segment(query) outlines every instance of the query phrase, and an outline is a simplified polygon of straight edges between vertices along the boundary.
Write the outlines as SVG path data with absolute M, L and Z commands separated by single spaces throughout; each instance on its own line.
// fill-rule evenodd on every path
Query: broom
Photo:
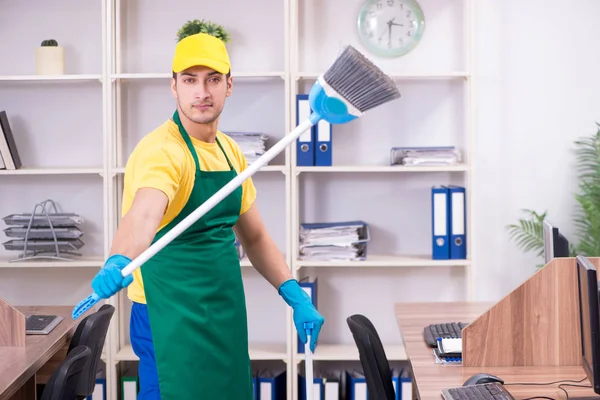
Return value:
M 307 119 L 303 121 L 290 133 L 280 140 L 260 157 L 172 229 L 143 252 L 122 270 L 122 275 L 127 276 L 137 269 L 221 201 L 300 136 L 322 119 L 332 124 L 343 124 L 363 116 L 365 112 L 380 105 L 400 97 L 400 93 L 394 82 L 369 60 L 351 46 L 346 46 L 327 71 L 319 77 L 309 92 L 309 102 L 313 111 Z M 94 293 L 75 306 L 72 314 L 73 320 L 78 318 L 101 299 Z
M 332 124 L 343 124 L 363 116 L 365 112 L 380 105 L 400 97 L 400 93 L 394 82 L 371 62 L 351 46 L 346 46 L 327 71 L 319 77 L 309 92 L 309 101 L 312 111 L 311 115 L 290 133 L 280 140 L 260 157 L 172 229 L 143 252 L 122 270 L 122 275 L 127 276 L 142 265 L 226 197 L 257 171 L 282 151 L 302 134 L 323 119 Z M 305 325 L 308 339 L 305 345 L 306 353 L 306 389 L 307 399 L 311 400 L 313 383 L 312 358 L 309 344 L 312 331 L 312 323 Z M 77 319 L 101 299 L 97 294 L 93 293 L 74 307 L 72 314 L 73 319 Z

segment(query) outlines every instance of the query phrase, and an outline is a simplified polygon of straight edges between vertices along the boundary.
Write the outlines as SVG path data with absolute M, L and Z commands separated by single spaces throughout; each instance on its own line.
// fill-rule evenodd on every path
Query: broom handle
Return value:
M 305 384 L 306 400 L 313 400 L 313 390 L 314 382 L 313 367 L 312 352 L 310 346 L 311 339 L 312 335 L 313 323 L 305 323 L 304 326 L 307 336 L 307 340 L 304 345 L 305 351 Z
M 307 130 L 312 127 L 313 123 L 308 119 L 301 123 L 292 131 L 281 139 L 254 162 L 250 164 L 247 168 L 230 181 L 178 224 L 143 252 L 124 268 L 122 270 L 122 276 L 127 276 L 146 262 L 157 253 L 199 219 L 213 208 L 226 197 L 241 185 L 244 181 L 255 173 L 286 148 L 291 143 Z

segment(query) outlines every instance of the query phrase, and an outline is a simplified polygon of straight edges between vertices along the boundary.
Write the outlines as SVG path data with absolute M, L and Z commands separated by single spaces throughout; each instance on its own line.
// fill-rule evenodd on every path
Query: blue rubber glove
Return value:
M 293 315 L 294 323 L 300 339 L 302 343 L 306 343 L 307 337 L 304 325 L 306 323 L 312 323 L 313 325 L 311 336 L 310 350 L 314 352 L 322 324 L 324 323 L 324 319 L 314 306 L 309 295 L 303 290 L 295 279 L 290 279 L 282 284 L 279 288 L 278 292 L 293 310 Z
M 127 257 L 116 253 L 107 259 L 103 267 L 94 278 L 92 281 L 92 287 L 95 293 L 97 294 L 102 298 L 108 298 L 115 294 L 123 288 L 127 287 L 133 280 L 132 274 L 123 277 L 120 271 L 132 261 Z

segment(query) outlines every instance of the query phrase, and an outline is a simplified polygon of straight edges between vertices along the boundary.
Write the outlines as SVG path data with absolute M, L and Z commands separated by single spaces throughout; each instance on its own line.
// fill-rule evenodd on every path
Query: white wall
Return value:
M 592 0 L 571 2 L 566 6 L 558 1 L 509 1 L 477 0 L 476 69 L 478 75 L 477 102 L 477 137 L 475 197 L 474 212 L 478 217 L 476 226 L 477 254 L 477 298 L 496 300 L 532 274 L 539 258 L 521 253 L 509 239 L 503 227 L 518 220 L 521 208 L 549 211 L 549 217 L 571 240 L 575 241 L 572 217 L 575 205 L 576 176 L 574 169 L 574 139 L 596 133 L 596 121 L 600 121 L 600 77 L 597 66 L 600 61 L 600 49 L 597 44 L 600 28 L 594 18 L 600 14 L 600 3 Z
M 572 143 L 576 137 L 592 134 L 600 117 L 600 101 L 593 97 L 600 87 L 597 70 L 600 54 L 596 41 L 600 31 L 594 17 L 600 14 L 600 2 L 580 0 L 569 7 L 558 1 L 507 1 L 477 0 L 476 41 L 477 150 L 475 157 L 474 215 L 477 219 L 475 235 L 477 300 L 497 300 L 533 273 L 537 259 L 521 253 L 509 239 L 503 227 L 517 219 L 520 208 L 549 209 L 552 220 L 571 238 L 574 182 Z M 76 165 L 95 166 L 102 162 L 98 139 L 100 132 L 100 84 L 92 83 L 63 85 L 68 94 L 54 97 L 35 83 L 0 83 L 0 107 L 32 118 L 15 120 L 15 128 L 22 128 L 30 136 L 20 144 L 23 157 L 36 166 Z M 329 326 L 322 336 L 325 342 L 351 341 L 343 316 L 361 311 L 371 316 L 378 307 L 388 307 L 385 316 L 373 318 L 385 341 L 398 342 L 397 327 L 391 312 L 391 301 L 460 299 L 460 269 L 355 270 L 349 269 L 309 270 L 318 273 L 323 290 L 320 298 Z M 325 175 L 312 175 L 302 180 L 302 187 L 316 196 L 301 211 L 306 218 L 321 218 L 313 202 L 320 197 L 337 193 L 354 198 L 355 204 L 365 204 L 378 195 L 376 207 L 364 208 L 363 217 L 375 221 L 376 252 L 393 245 L 398 251 L 427 251 L 429 246 L 427 205 L 411 195 L 447 176 L 398 175 L 396 187 L 384 176 L 361 174 L 357 176 L 334 174 L 335 182 L 324 183 Z M 91 215 L 89 251 L 101 250 L 102 208 L 92 200 L 101 194 L 101 178 L 93 176 L 51 178 L 2 176 L 0 180 L 0 193 L 17 193 L 0 201 L 0 217 L 25 209 L 49 196 L 57 196 L 66 208 Z M 411 133 L 407 127 L 417 127 L 424 131 L 450 120 L 453 129 L 439 133 L 442 140 L 462 139 L 459 123 L 450 111 L 460 109 L 460 89 L 456 82 L 412 82 L 400 83 L 404 96 L 402 114 L 386 107 L 377 113 L 404 130 L 404 139 L 413 144 L 434 143 Z M 70 269 L 34 270 L 0 269 L 0 296 L 21 304 L 41 301 L 58 304 L 74 303 L 87 295 L 94 269 Z M 27 14 L 19 14 L 24 8 L 9 1 L 0 16 L 0 54 L 12 61 L 0 64 L 0 75 L 33 73 L 33 52 L 41 38 L 55 34 L 47 14 L 58 4 L 27 6 Z M 304 3 L 311 14 L 324 9 L 322 17 L 309 21 L 303 12 L 301 27 L 336 34 L 316 56 L 307 56 L 307 48 L 315 47 L 322 36 L 307 34 L 301 48 L 301 67 L 309 72 L 324 68 L 345 38 L 355 43 L 356 38 L 337 26 L 342 17 L 352 19 L 356 9 L 316 0 Z M 253 271 L 246 271 L 252 341 L 285 341 L 283 325 L 285 318 L 278 296 Z M 125 84 L 124 97 L 127 109 L 146 113 L 143 119 L 124 119 L 126 152 L 148 128 L 169 116 L 160 112 L 169 108 L 170 94 L 156 101 L 162 90 L 157 83 L 131 82 Z M 124 27 L 125 72 L 155 72 L 163 69 L 171 54 L 158 54 L 148 43 L 169 47 L 173 38 L 158 35 L 149 24 L 131 23 Z M 438 70 L 460 69 L 458 30 L 451 22 L 460 15 L 458 1 L 423 0 L 432 28 L 426 32 L 445 54 Z M 85 17 L 72 19 L 92 26 L 76 28 L 82 36 L 70 39 L 69 73 L 100 73 L 99 7 L 92 8 L 71 0 L 68 5 L 85 11 Z M 257 64 L 243 71 L 284 69 L 281 57 L 267 58 L 256 44 L 265 39 L 268 28 L 281 32 L 281 5 L 261 16 L 261 24 L 244 25 L 238 21 L 254 21 L 227 11 L 211 10 L 238 27 L 240 33 L 254 32 L 255 40 L 245 43 L 257 52 L 238 52 L 235 60 L 243 64 L 255 56 Z M 284 248 L 283 174 L 271 173 L 256 178 L 263 214 L 280 247 Z M 259 103 L 253 84 L 238 85 L 230 110 L 229 129 L 242 129 L 236 117 L 256 120 L 255 128 L 269 130 L 274 137 L 282 136 L 283 117 L 261 119 L 251 116 L 241 100 L 253 99 L 260 110 L 273 113 L 284 106 L 276 101 Z M 386 129 L 376 128 L 384 144 L 369 147 L 370 155 L 358 152 L 368 140 L 353 148 L 341 143 L 335 156 L 340 163 L 382 163 L 394 138 L 389 122 Z M 74 114 L 86 129 L 72 131 L 55 107 L 73 107 L 85 102 L 95 112 Z M 70 134 L 77 141 L 70 144 L 70 157 L 43 151 L 53 146 L 51 138 Z M 127 17 L 143 11 L 148 22 L 162 14 L 158 6 L 140 7 L 141 2 L 128 2 Z M 175 7 L 163 32 L 172 30 L 190 16 L 189 11 Z M 42 188 L 59 180 L 66 182 L 65 191 L 43 192 Z M 333 208 L 331 200 L 327 205 L 329 217 L 346 217 L 348 209 Z M 356 139 L 367 123 L 339 130 Z M 399 235 L 393 234 L 397 222 L 385 217 L 393 213 L 406 229 Z M 283 83 L 271 84 L 269 92 L 283 99 Z M 446 38 L 433 22 L 441 23 L 453 32 Z M 427 48 L 418 57 L 434 60 L 433 49 Z M 357 194 L 350 190 L 361 183 L 369 189 Z M 274 34 L 276 48 L 282 47 L 282 38 Z M 434 118 L 420 125 L 426 116 Z

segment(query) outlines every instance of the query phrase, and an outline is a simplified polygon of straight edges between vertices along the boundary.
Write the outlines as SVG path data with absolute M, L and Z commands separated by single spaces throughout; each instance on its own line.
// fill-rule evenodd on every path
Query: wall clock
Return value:
M 414 0 L 366 0 L 358 13 L 358 34 L 363 44 L 370 52 L 383 57 L 397 57 L 402 56 L 414 49 L 420 41 L 424 30 L 424 16 L 419 4 Z

